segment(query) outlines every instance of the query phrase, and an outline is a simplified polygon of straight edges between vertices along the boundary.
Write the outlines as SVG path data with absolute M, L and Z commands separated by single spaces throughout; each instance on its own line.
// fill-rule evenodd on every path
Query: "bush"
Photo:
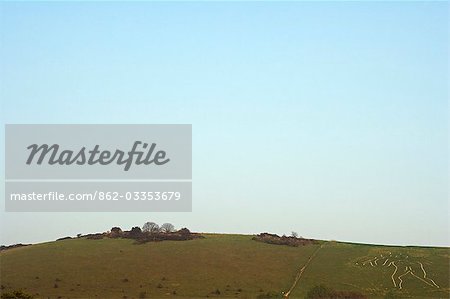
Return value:
M 110 231 L 109 237 L 114 238 L 116 238 L 121 237 L 122 233 L 122 231 L 120 227 L 114 227 L 112 228 L 111 229 L 111 233 Z
M 361 299 L 368 298 L 364 295 L 356 292 L 340 291 L 336 291 L 323 285 L 319 285 L 314 287 L 309 290 L 306 296 L 306 298 L 311 299 L 337 299 L 341 298 L 350 299 Z
M 72 237 L 68 236 L 66 237 L 64 237 L 56 239 L 56 241 L 60 241 L 72 239 Z
M 318 298 L 331 298 L 332 294 L 332 290 L 322 285 L 318 285 L 310 289 L 307 294 L 306 298 L 314 299 Z
M 282 295 L 275 292 L 266 292 L 268 293 L 260 294 L 255 298 L 259 299 L 263 299 L 276 298 L 282 298 Z
M 138 238 L 142 236 L 142 231 L 140 227 L 133 227 L 129 233 L 129 236 L 132 238 Z
M 11 291 L 13 292 L 2 293 L 1 298 L 2 299 L 32 299 L 35 298 L 31 295 L 25 293 L 21 291 Z
M 89 234 L 84 236 L 88 239 L 97 240 L 102 239 L 104 238 L 104 234 L 102 233 L 98 233 L 94 234 Z
M 189 236 L 191 234 L 190 230 L 186 228 L 183 228 L 179 230 L 178 233 L 179 234 L 182 236 Z
M 253 236 L 252 240 L 258 241 L 270 244 L 279 245 L 284 245 L 296 247 L 299 246 L 303 246 L 311 244 L 317 244 L 317 241 L 316 241 L 312 239 L 307 239 L 300 237 L 291 236 L 289 237 L 284 235 L 282 236 L 281 237 L 275 234 L 263 233 Z

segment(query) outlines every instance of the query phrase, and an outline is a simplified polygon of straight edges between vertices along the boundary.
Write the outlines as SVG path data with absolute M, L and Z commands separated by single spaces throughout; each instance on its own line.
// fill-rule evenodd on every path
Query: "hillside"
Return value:
M 254 298 L 267 293 L 280 294 L 291 289 L 301 268 L 307 264 L 291 293 L 289 298 L 303 298 L 309 289 L 320 284 L 338 290 L 359 292 L 371 298 L 388 296 L 448 298 L 450 294 L 449 283 L 450 248 L 390 247 L 327 242 L 296 247 L 268 244 L 252 240 L 252 236 L 204 234 L 205 238 L 186 241 L 173 241 L 151 242 L 137 245 L 130 239 L 108 239 L 92 240 L 81 238 L 64 240 L 4 250 L 0 254 L 2 292 L 20 289 L 39 298 L 109 298 L 222 297 Z

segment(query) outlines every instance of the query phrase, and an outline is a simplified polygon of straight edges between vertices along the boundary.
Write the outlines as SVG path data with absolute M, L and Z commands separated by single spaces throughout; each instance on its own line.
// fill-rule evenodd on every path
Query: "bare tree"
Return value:
M 163 231 L 165 233 L 170 233 L 174 231 L 175 229 L 174 225 L 173 225 L 170 223 L 163 223 L 165 224 L 161 225 L 161 231 Z
M 142 230 L 145 232 L 150 232 L 148 233 L 152 234 L 156 233 L 160 231 L 159 225 L 153 222 L 146 222 L 143 226 Z
M 294 231 L 292 231 L 291 234 L 292 237 L 297 238 L 298 238 L 298 233 Z

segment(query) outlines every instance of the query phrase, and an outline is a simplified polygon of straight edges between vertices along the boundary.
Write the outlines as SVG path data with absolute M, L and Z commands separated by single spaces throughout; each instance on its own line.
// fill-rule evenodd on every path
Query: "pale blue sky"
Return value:
M 169 222 L 198 231 L 238 233 L 256 233 L 264 231 L 287 234 L 294 230 L 304 237 L 373 243 L 430 245 L 449 245 L 448 156 L 449 8 L 447 2 L 335 2 L 303 3 L 299 2 L 159 3 L 3 3 L 0 7 L 0 89 L 2 123 L 193 123 L 193 213 L 1 213 L 1 243 L 40 242 L 68 235 L 106 230 L 113 226 L 128 228 L 148 221 Z

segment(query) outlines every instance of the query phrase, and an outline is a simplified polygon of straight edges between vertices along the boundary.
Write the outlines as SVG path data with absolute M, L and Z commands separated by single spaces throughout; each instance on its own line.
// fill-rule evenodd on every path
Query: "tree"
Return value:
M 298 233 L 294 231 L 292 231 L 291 234 L 292 237 L 297 238 L 298 238 Z
M 161 231 L 165 233 L 170 233 L 174 231 L 175 229 L 174 225 L 170 223 L 163 223 L 165 224 L 161 225 Z
M 111 227 L 111 231 L 110 236 L 113 237 L 118 237 L 122 235 L 122 231 L 121 228 L 117 227 L 113 227 L 112 229 Z
M 159 225 L 153 222 L 146 222 L 143 226 L 142 230 L 145 232 L 149 232 L 151 234 L 158 233 L 160 230 Z
M 140 227 L 133 227 L 129 233 L 129 236 L 132 238 L 137 238 L 141 236 L 142 232 Z

